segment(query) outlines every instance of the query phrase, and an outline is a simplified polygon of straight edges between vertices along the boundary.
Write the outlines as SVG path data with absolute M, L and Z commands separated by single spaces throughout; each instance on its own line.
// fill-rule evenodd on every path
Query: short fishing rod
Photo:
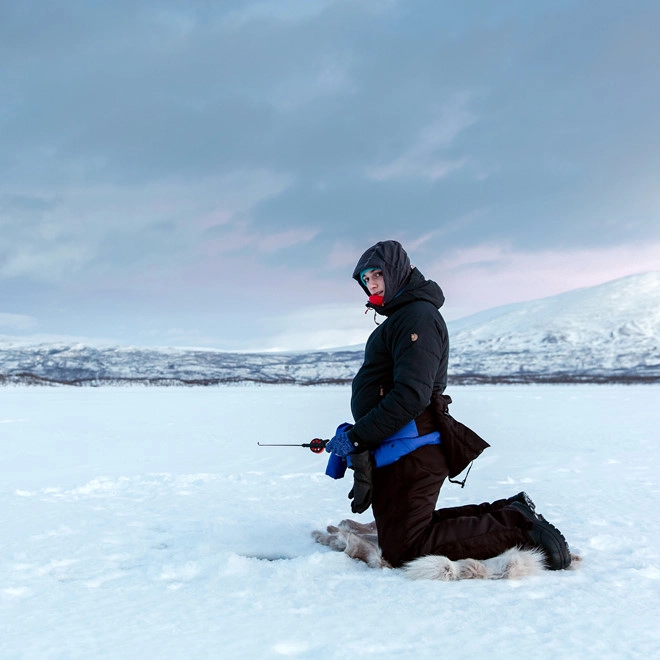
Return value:
M 260 446 L 276 446 L 280 447 L 284 446 L 295 447 L 300 447 L 309 448 L 313 453 L 322 454 L 325 448 L 330 439 L 315 438 L 308 443 L 297 444 L 279 443 L 264 443 L 258 442 L 257 444 Z

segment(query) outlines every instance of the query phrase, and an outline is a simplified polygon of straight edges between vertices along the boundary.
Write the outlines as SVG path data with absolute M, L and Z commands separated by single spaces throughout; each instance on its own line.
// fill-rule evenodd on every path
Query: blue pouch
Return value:
M 330 455 L 326 469 L 325 474 L 335 479 L 340 479 L 344 477 L 347 468 L 349 464 L 347 458 L 344 458 L 331 454 Z M 337 429 L 335 434 L 349 430 L 353 425 L 349 423 L 341 423 Z
M 441 444 L 441 439 L 440 434 L 437 430 L 419 437 L 416 424 L 413 419 L 412 421 L 384 441 L 372 452 L 373 454 L 376 467 L 383 467 L 389 465 L 422 446 L 430 444 Z
M 340 479 L 344 477 L 348 464 L 346 458 L 344 458 L 331 454 L 329 458 L 325 473 L 326 475 L 331 477 L 334 479 Z

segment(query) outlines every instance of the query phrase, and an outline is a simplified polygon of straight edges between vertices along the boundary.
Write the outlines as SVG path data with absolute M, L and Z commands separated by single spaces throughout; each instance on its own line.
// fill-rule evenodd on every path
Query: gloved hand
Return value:
M 346 456 L 356 449 L 350 440 L 346 431 L 340 431 L 326 444 L 326 451 L 342 458 Z
M 371 504 L 372 498 L 372 485 L 373 459 L 369 451 L 365 450 L 351 455 L 351 467 L 354 471 L 354 485 L 348 495 L 351 500 L 351 509 L 353 513 L 361 513 L 367 510 Z

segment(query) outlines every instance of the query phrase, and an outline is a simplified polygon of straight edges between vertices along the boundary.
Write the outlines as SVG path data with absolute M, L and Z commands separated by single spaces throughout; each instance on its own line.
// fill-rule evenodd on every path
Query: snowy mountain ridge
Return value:
M 560 380 L 643 379 L 660 377 L 660 271 L 626 277 L 593 287 L 578 289 L 547 298 L 496 308 L 450 323 L 452 347 L 450 372 L 460 374 L 496 374 L 513 380 L 518 374 L 523 381 L 525 376 L 551 375 Z
M 623 278 L 593 287 L 578 289 L 547 298 L 495 308 L 449 323 L 451 347 L 449 371 L 451 383 L 500 382 L 649 382 L 660 381 L 660 271 Z M 102 348 L 76 344 L 51 344 L 25 345 L 0 341 L 0 383 L 69 384 L 75 385 L 124 383 L 201 385 L 244 382 L 314 384 L 349 382 L 362 362 L 362 347 L 298 353 L 234 353 L 206 350 L 110 347 Z

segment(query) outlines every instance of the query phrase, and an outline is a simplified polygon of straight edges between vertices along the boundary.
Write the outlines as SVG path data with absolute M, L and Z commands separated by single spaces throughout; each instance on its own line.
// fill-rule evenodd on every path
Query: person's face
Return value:
M 383 275 L 381 270 L 369 270 L 363 276 L 363 280 L 366 286 L 369 291 L 370 295 L 377 295 L 384 296 L 385 290 Z

